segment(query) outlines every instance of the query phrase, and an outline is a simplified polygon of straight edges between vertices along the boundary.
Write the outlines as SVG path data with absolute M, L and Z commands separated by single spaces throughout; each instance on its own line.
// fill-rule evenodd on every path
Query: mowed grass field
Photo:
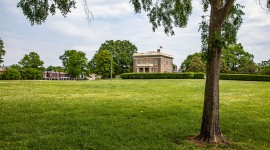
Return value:
M 132 150 L 158 149 L 162 150 L 187 149 L 270 149 L 270 82 L 224 81 L 220 81 L 220 101 L 221 129 L 225 137 L 231 141 L 231 145 L 227 145 L 198 147 L 186 140 L 189 136 L 199 134 L 202 113 L 204 89 L 205 80 L 186 80 L 108 80 L 86 81 L 0 81 L 0 149 L 96 149 L 105 150 L 109 149 Z

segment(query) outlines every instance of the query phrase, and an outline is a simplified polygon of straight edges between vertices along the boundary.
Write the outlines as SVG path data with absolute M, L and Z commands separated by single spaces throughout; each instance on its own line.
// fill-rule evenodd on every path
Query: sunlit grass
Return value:
M 189 142 L 185 139 L 191 135 L 196 135 L 199 131 L 203 105 L 204 85 L 205 80 L 116 80 L 112 81 L 106 80 L 99 80 L 95 81 L 0 81 L 0 149 L 200 149 Z M 223 145 L 218 147 L 220 149 L 268 149 L 270 146 L 270 82 L 262 82 L 221 81 L 220 98 L 221 128 L 223 133 L 226 138 L 232 141 L 232 145 Z M 215 149 L 218 148 L 210 146 L 205 148 Z

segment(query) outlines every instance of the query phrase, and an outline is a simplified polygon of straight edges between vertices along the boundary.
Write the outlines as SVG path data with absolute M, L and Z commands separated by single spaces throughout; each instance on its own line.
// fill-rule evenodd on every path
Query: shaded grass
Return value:
M 0 81 L 0 88 L 1 92 L 0 97 L 0 149 L 200 149 L 185 140 L 190 135 L 196 135 L 199 131 L 202 112 L 204 85 L 205 80 L 117 80 L 113 81 L 101 80 L 96 81 L 84 81 L 80 82 L 72 81 Z M 221 126 L 224 136 L 234 142 L 232 145 L 210 146 L 199 148 L 216 149 L 266 149 L 270 147 L 270 131 L 269 127 L 270 121 L 270 101 L 270 83 L 260 82 L 220 81 L 221 89 L 220 95 L 221 101 Z

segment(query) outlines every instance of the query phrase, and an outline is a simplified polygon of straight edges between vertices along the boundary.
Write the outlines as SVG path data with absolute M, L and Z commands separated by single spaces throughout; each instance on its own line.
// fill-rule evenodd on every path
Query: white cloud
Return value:
M 244 47 L 245 51 L 247 51 L 255 56 L 255 62 L 259 63 L 261 61 L 270 59 L 269 42 L 270 33 L 268 29 L 270 26 L 270 19 L 265 9 L 266 4 L 265 6 L 266 1 L 264 0 L 261 1 L 261 5 L 256 1 L 248 1 L 240 0 L 241 4 L 244 4 L 245 8 L 244 10 L 245 14 L 244 18 L 243 19 L 243 23 L 240 29 L 238 36 L 238 42 L 242 43 Z

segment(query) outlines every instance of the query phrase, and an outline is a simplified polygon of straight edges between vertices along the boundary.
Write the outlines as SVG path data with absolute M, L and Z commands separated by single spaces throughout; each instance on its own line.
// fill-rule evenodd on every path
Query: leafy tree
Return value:
M 262 68 L 260 68 L 259 73 L 259 74 L 264 75 L 270 75 L 270 66 L 266 66 Z
M 44 64 L 42 60 L 41 60 L 39 55 L 38 54 L 34 52 L 30 52 L 30 53 L 25 55 L 20 61 L 19 63 L 22 67 L 23 68 L 35 68 L 40 70 L 44 70 L 43 64 Z
M 205 63 L 198 57 L 194 57 L 193 59 L 192 57 L 192 62 L 189 67 L 189 71 L 194 72 L 205 72 Z
M 172 64 L 173 68 L 173 71 L 177 71 L 177 65 L 176 64 Z
M 203 9 L 206 14 L 211 7 L 209 22 L 206 18 L 207 14 L 203 16 L 203 21 L 200 27 L 202 31 L 202 50 L 204 53 L 207 61 L 206 68 L 206 75 L 207 73 L 206 81 L 204 103 L 202 120 L 200 134 L 195 137 L 195 141 L 206 143 L 222 143 L 226 141 L 222 134 L 220 129 L 219 106 L 219 81 L 221 66 L 221 59 L 222 49 L 232 43 L 236 43 L 236 36 L 239 29 L 242 23 L 242 15 L 244 15 L 242 10 L 243 6 L 236 4 L 234 0 L 214 0 L 216 1 L 208 0 L 204 0 L 203 3 Z
M 241 66 L 240 70 L 239 68 L 239 73 L 242 74 L 253 74 L 257 73 L 258 69 L 258 68 L 257 64 L 252 61 L 248 61 L 245 65 L 246 66 Z
M 2 79 L 5 80 L 19 80 L 20 78 L 20 71 L 18 69 L 14 68 L 8 68 L 3 72 L 2 77 Z
M 64 68 L 60 66 L 53 66 L 51 65 L 47 67 L 46 70 L 47 71 L 54 71 L 63 72 L 64 70 Z
M 221 59 L 221 64 L 220 68 L 221 66 L 220 72 L 223 73 L 230 73 L 230 69 L 228 65 L 225 63 L 224 59 Z
M 19 70 L 21 75 L 21 79 L 28 80 L 39 80 L 43 78 L 43 71 L 46 69 L 43 66 L 44 63 L 43 62 L 38 54 L 34 52 L 29 52 L 31 53 L 27 54 L 18 62 L 19 66 L 18 65 L 14 65 L 10 68 L 15 68 Z
M 21 72 L 21 78 L 24 80 L 39 80 L 43 79 L 43 72 L 37 68 L 23 68 Z
M 109 78 L 111 74 L 111 66 L 112 56 L 110 51 L 108 50 L 99 50 L 94 56 L 92 60 L 89 63 L 91 67 L 90 68 L 92 69 L 90 69 L 92 73 L 97 73 L 95 74 L 101 75 L 101 77 L 105 79 L 105 78 Z M 112 72 L 114 75 L 114 68 L 112 68 Z M 112 64 L 115 65 L 115 63 Z
M 54 66 L 51 65 L 47 67 L 46 70 L 47 71 L 53 71 L 54 70 Z
M 49 0 L 51 1 L 45 0 L 37 0 L 39 1 L 33 0 L 21 0 L 17 3 L 17 7 L 19 7 L 22 9 L 23 13 L 27 18 L 30 21 L 31 25 L 37 24 L 39 25 L 46 21 L 48 15 L 50 14 L 55 15 L 57 10 L 58 9 L 65 18 L 67 14 L 70 13 L 73 8 L 77 8 L 75 7 L 76 3 L 75 0 Z M 87 0 L 82 0 L 82 1 L 84 8 L 88 21 L 92 21 L 90 20 L 94 17 L 93 16 L 90 10 L 88 9 Z
M 3 57 L 5 55 L 4 44 L 1 38 L 0 39 L 0 66 L 2 62 L 3 63 L 4 62 Z
M 205 72 L 206 62 L 202 60 L 202 53 L 195 53 L 191 55 L 188 55 L 188 56 L 181 65 L 181 69 L 185 72 Z
M 206 80 L 204 104 L 201 128 L 200 133 L 193 139 L 197 142 L 202 143 L 221 143 L 226 141 L 222 134 L 220 129 L 219 116 L 219 82 L 221 58 L 221 52 L 223 47 L 236 42 L 236 34 L 242 22 L 242 17 L 243 13 L 241 10 L 242 6 L 238 4 L 234 4 L 235 0 L 202 0 L 204 12 L 210 12 L 210 15 L 204 15 L 204 20 L 200 27 L 202 31 L 202 47 L 207 61 L 206 70 L 207 77 Z M 180 27 L 185 27 L 192 10 L 191 0 L 179 1 L 174 1 L 162 0 L 158 1 L 150 0 L 131 0 L 131 2 L 134 6 L 135 12 L 140 13 L 142 9 L 147 13 L 154 30 L 159 26 L 163 26 L 166 34 L 174 35 L 173 26 Z M 209 21 L 206 16 L 210 16 Z M 208 11 L 209 7 L 212 10 Z
M 10 68 L 16 69 L 20 71 L 22 70 L 22 67 L 21 66 L 17 64 L 14 64 L 9 67 Z
M 270 59 L 267 61 L 263 61 L 260 63 L 257 64 L 261 67 L 263 67 L 270 66 Z
M 258 64 L 259 68 L 259 74 L 266 75 L 270 75 L 270 59 L 267 61 L 262 61 L 262 62 Z
M 245 52 L 241 44 L 233 44 L 222 50 L 221 63 L 221 68 L 220 72 L 223 73 L 234 73 L 251 74 L 255 74 L 258 69 L 257 65 L 255 64 L 253 60 L 254 56 L 251 54 L 247 52 Z M 204 72 L 206 63 L 203 58 L 204 58 L 204 54 L 202 53 L 195 53 L 193 54 L 188 56 L 184 61 L 181 66 L 181 69 L 188 72 Z
M 62 63 L 64 67 L 64 70 L 69 74 L 71 78 L 79 78 L 79 76 L 83 74 L 88 75 L 89 71 L 87 63 L 88 60 L 87 59 L 85 53 L 81 52 L 82 51 L 70 50 L 66 50 L 64 54 L 59 57 L 60 60 L 62 60 Z
M 257 70 L 257 65 L 255 64 L 253 60 L 254 56 L 253 55 L 249 53 L 244 51 L 243 46 L 240 44 L 233 44 L 222 50 L 222 60 L 224 60 L 224 62 L 229 68 L 229 73 L 243 73 L 254 74 Z
M 118 75 L 124 73 L 132 72 L 133 68 L 133 62 L 132 55 L 137 52 L 137 48 L 135 45 L 128 41 L 124 40 L 123 41 L 117 40 L 118 41 L 109 40 L 102 44 L 99 49 L 98 52 L 99 54 L 99 51 L 109 50 L 113 57 L 113 64 L 114 72 L 113 76 Z

